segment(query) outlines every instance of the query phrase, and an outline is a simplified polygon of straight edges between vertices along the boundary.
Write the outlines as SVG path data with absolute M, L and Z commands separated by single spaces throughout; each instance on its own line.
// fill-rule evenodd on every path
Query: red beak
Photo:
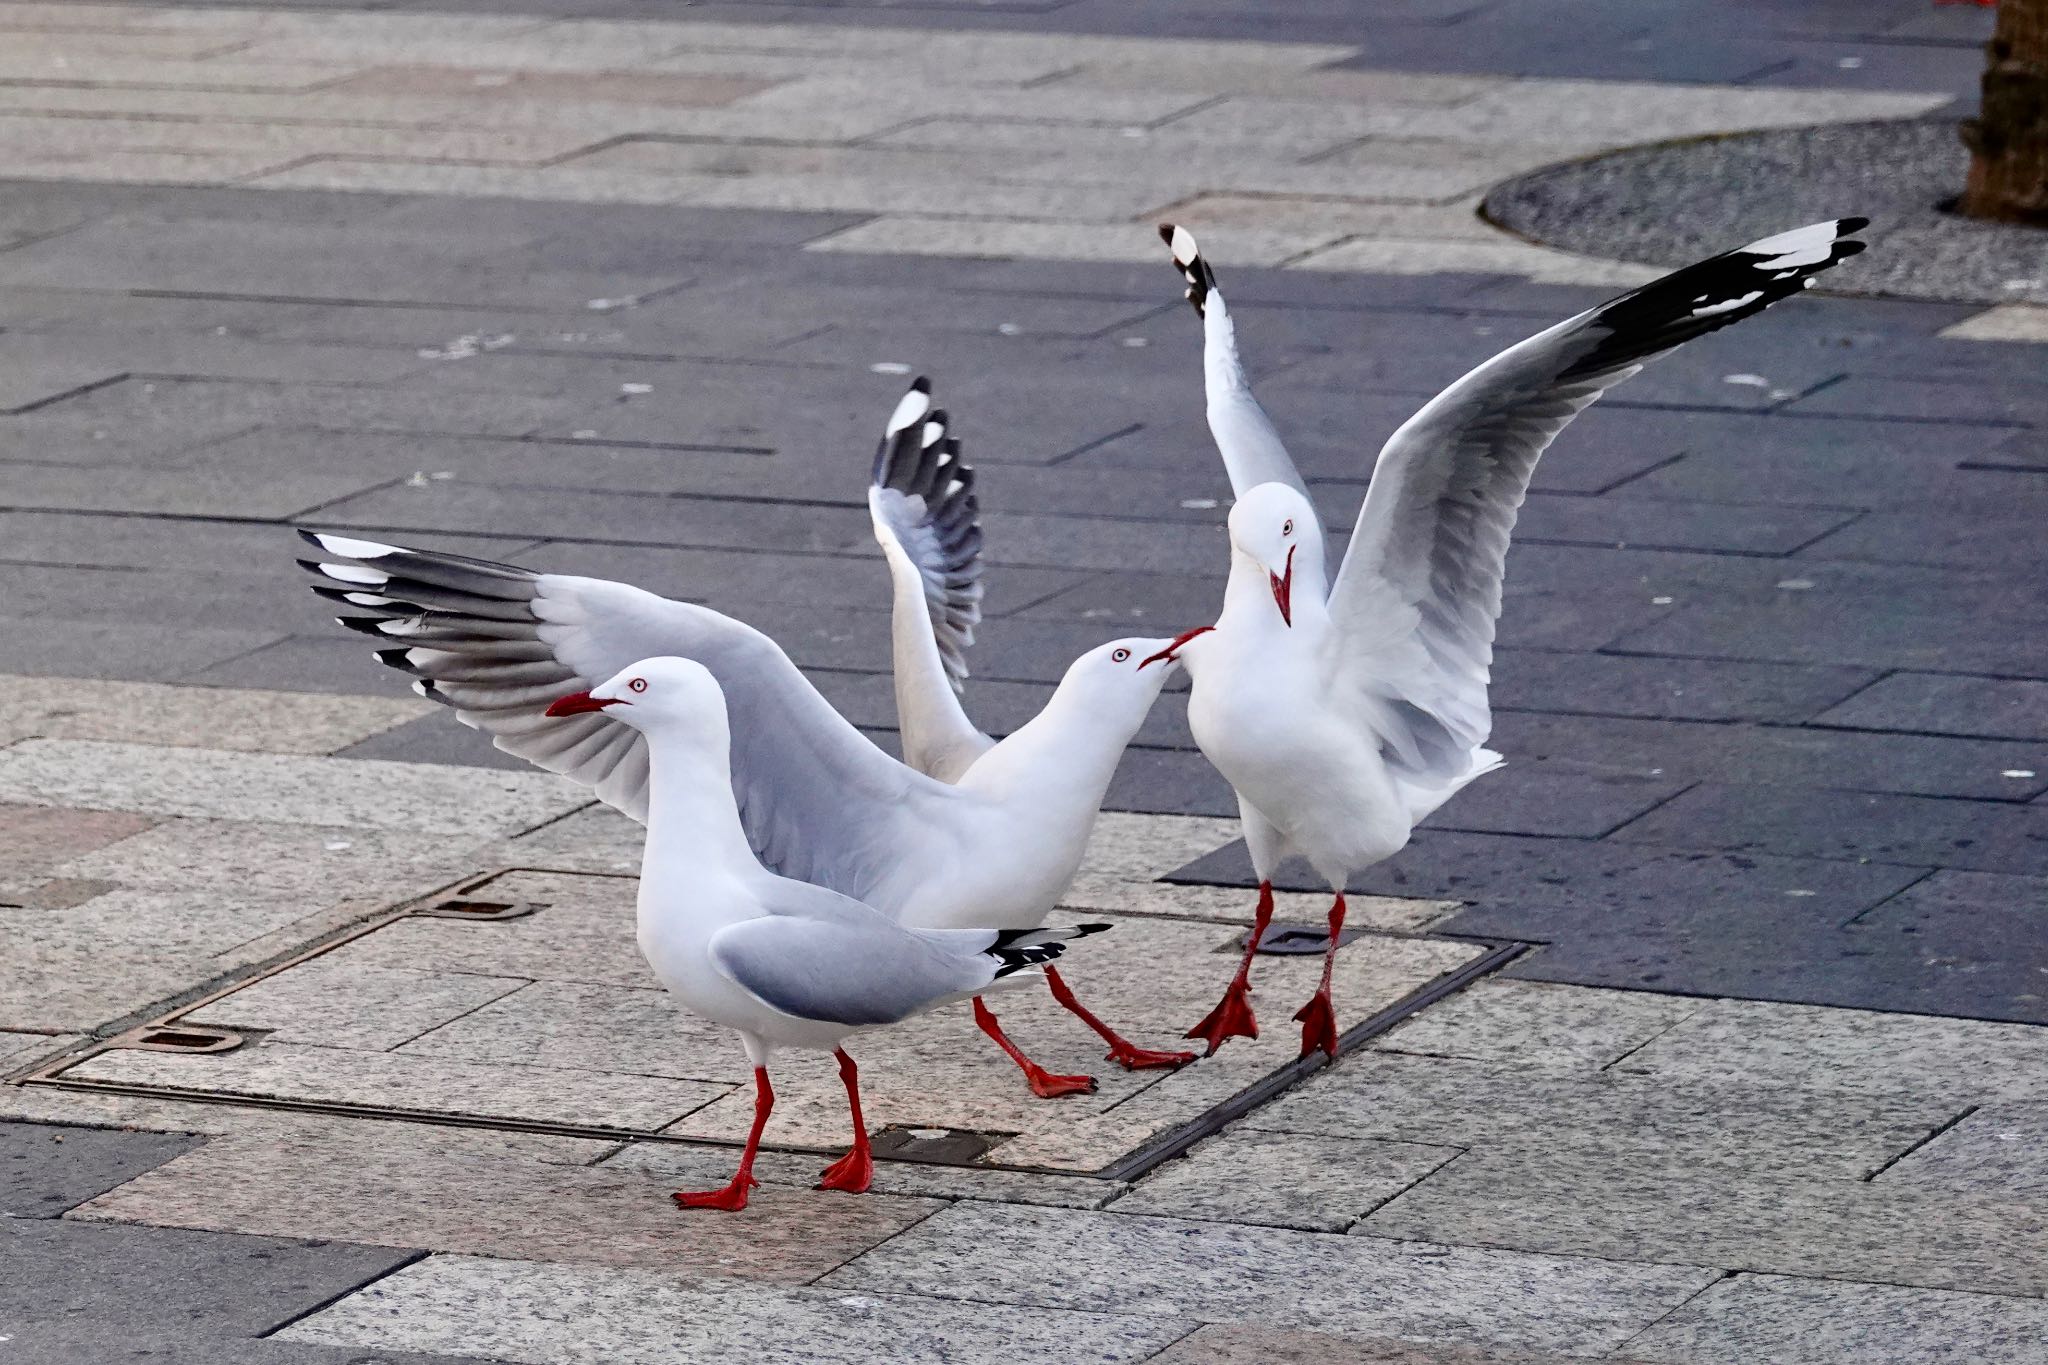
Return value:
M 610 706 L 624 703 L 624 699 L 617 698 L 607 699 L 594 698 L 588 690 L 565 695 L 549 705 L 545 712 L 545 716 L 558 717 L 600 711 Z
M 1291 607 L 1292 561 L 1296 547 L 1290 546 L 1286 560 L 1284 576 L 1269 575 L 1273 594 L 1284 623 L 1291 628 Z
M 1155 662 L 1163 661 L 1176 662 L 1178 650 L 1192 639 L 1215 628 L 1211 625 L 1195 628 L 1182 634 L 1176 638 L 1165 648 L 1142 660 L 1138 666 L 1140 670 Z

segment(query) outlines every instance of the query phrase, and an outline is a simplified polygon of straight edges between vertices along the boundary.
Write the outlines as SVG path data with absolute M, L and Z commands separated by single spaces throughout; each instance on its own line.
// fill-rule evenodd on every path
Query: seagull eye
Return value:
M 647 690 L 648 684 L 644 678 L 637 677 L 630 680 L 628 684 L 630 690 L 636 693 L 643 693 Z
M 1291 518 L 1284 521 L 1282 529 L 1283 536 L 1291 535 L 1294 528 L 1294 524 Z
M 1114 663 L 1121 663 L 1130 659 L 1131 655 L 1131 651 L 1127 648 L 1119 647 L 1113 651 L 1111 658 Z

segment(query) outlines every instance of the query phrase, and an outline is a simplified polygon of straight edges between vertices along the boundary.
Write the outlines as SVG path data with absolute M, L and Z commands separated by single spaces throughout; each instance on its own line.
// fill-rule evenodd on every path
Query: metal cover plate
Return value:
M 514 919 L 403 913 L 220 997 L 157 1021 L 241 1031 L 255 1040 L 230 1052 L 196 1053 L 110 1046 L 45 1079 L 50 1083 L 503 1127 L 726 1143 L 742 1141 L 752 1113 L 751 1069 L 735 1035 L 688 1014 L 654 983 L 634 945 L 635 878 L 515 869 L 461 885 L 462 898 L 541 908 Z M 966 1004 L 855 1038 L 869 1129 L 982 1134 L 990 1145 L 969 1161 L 983 1167 L 1131 1176 L 1309 1073 L 1290 1015 L 1315 987 L 1319 956 L 1260 956 L 1253 977 L 1263 1033 L 1177 1071 L 1127 1072 L 1103 1060 L 1103 1044 L 1034 984 L 989 998 L 1013 1039 L 1050 1071 L 1097 1075 L 1098 1092 L 1048 1101 L 1031 1096 L 1015 1067 L 976 1030 Z M 1081 1000 L 1141 1046 L 1168 1047 L 1214 1003 L 1231 971 L 1243 928 L 1209 918 L 1106 914 L 1091 908 L 1083 917 L 1115 922 L 1114 932 L 1082 942 L 1060 965 Z M 1347 1047 L 1504 961 L 1515 949 L 1462 939 L 1363 932 L 1339 950 L 1334 994 Z M 785 1052 L 773 1061 L 777 1100 L 768 1146 L 826 1152 L 844 1148 L 848 1122 L 843 1091 L 829 1055 Z M 878 1159 L 932 1160 L 915 1142 L 894 1142 Z

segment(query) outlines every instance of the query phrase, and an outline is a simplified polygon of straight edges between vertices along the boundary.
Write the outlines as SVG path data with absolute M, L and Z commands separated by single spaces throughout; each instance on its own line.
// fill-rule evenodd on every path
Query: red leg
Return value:
M 1301 1055 L 1306 1056 L 1319 1048 L 1328 1056 L 1334 1058 L 1337 1050 L 1337 1033 L 1331 994 L 1331 977 L 1346 910 L 1345 900 L 1341 892 L 1336 895 L 1328 916 L 1328 945 L 1318 990 L 1294 1017 L 1303 1024 Z
M 763 1132 L 774 1102 L 773 1092 L 765 1067 L 758 1066 L 753 1069 L 757 1091 L 754 1120 L 737 1170 L 731 1182 L 721 1190 L 700 1192 L 677 1191 L 672 1197 L 679 1206 L 686 1208 L 707 1208 L 737 1212 L 747 1206 L 750 1189 L 758 1185 L 751 1173 Z
M 1257 1024 L 1250 1002 L 1249 974 L 1258 943 L 1270 924 L 1274 908 L 1273 894 L 1270 882 L 1261 882 L 1255 914 L 1255 921 L 1239 967 L 1219 1004 L 1183 1036 L 1207 1041 L 1207 1055 L 1213 1055 L 1225 1040 L 1233 1036 L 1257 1037 Z
M 1095 1078 L 1084 1075 L 1058 1075 L 1050 1073 L 1022 1053 L 1003 1033 L 996 1018 L 979 996 L 973 1002 L 976 1024 L 1023 1070 L 1033 1093 L 1042 1098 L 1053 1098 L 1067 1095 L 1092 1093 L 1098 1088 Z
M 824 1172 L 817 1188 L 858 1194 L 866 1192 L 872 1182 L 873 1168 L 869 1139 L 861 1109 L 857 1065 L 843 1048 L 835 1051 L 842 1080 L 847 1091 L 854 1137 L 853 1145 L 848 1153 Z
M 1078 1017 L 1111 1046 L 1105 1059 L 1119 1064 L 1128 1070 L 1178 1067 L 1194 1061 L 1195 1053 L 1188 1051 L 1165 1051 L 1140 1048 L 1128 1042 L 1083 1006 L 1075 996 L 1055 967 L 1048 965 L 1045 972 L 1051 992 L 1058 1003 Z

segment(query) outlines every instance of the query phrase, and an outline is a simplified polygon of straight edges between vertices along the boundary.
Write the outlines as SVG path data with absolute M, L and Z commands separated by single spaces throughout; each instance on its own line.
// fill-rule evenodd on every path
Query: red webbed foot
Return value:
M 1332 1058 L 1336 1057 L 1338 1041 L 1334 1010 L 1329 990 L 1325 987 L 1317 992 L 1293 1017 L 1303 1025 L 1301 1055 L 1306 1056 L 1319 1049 Z
M 1097 1080 L 1091 1075 L 1063 1075 L 1050 1073 L 1041 1068 L 1034 1066 L 1026 1072 L 1028 1084 L 1033 1093 L 1039 1098 L 1050 1099 L 1080 1094 L 1094 1094 L 1098 1088 Z
M 1234 980 L 1217 1006 L 1183 1036 L 1204 1040 L 1207 1045 L 1207 1055 L 1213 1056 L 1224 1041 L 1233 1036 L 1241 1036 L 1255 1039 L 1259 1035 L 1256 1020 L 1249 998 L 1251 990 L 1243 980 Z
M 867 1193 L 873 1178 L 873 1164 L 869 1150 L 864 1145 L 853 1149 L 823 1172 L 817 1188 L 821 1190 L 835 1190 L 854 1194 Z
M 732 1212 L 741 1211 L 747 1207 L 750 1189 L 760 1183 L 749 1175 L 737 1175 L 728 1186 L 716 1191 L 693 1192 L 679 1191 L 672 1195 L 674 1202 L 681 1208 L 701 1208 Z
M 1196 1055 L 1193 1051 L 1169 1051 L 1144 1048 L 1119 1040 L 1106 1055 L 1105 1060 L 1114 1062 L 1128 1070 L 1159 1069 L 1177 1068 L 1195 1061 Z

